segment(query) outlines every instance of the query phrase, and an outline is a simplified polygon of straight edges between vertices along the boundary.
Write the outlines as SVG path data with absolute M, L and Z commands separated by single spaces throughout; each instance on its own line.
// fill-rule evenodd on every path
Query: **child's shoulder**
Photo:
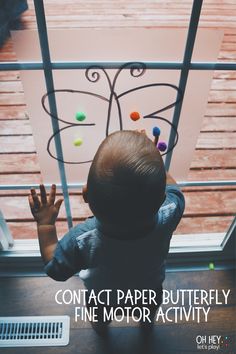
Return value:
M 83 222 L 76 225 L 72 228 L 69 231 L 70 238 L 78 245 L 81 246 L 85 243 L 90 243 L 95 240 L 93 239 L 98 239 L 97 221 L 95 217 L 89 217 Z
M 180 188 L 176 184 L 166 185 L 166 198 L 164 202 L 158 212 L 158 215 L 159 223 L 163 224 L 167 224 L 169 223 L 174 224 L 178 224 L 183 214 L 185 207 L 185 201 L 184 196 Z
M 73 237 L 84 234 L 95 229 L 96 227 L 96 220 L 94 216 L 87 218 L 85 221 L 78 224 L 73 227 L 69 230 L 69 232 L 71 235 Z

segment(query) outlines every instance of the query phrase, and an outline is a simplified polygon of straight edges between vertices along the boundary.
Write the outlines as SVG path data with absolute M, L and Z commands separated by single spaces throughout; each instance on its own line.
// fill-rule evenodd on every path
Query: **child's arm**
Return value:
M 168 185 L 176 185 L 177 183 L 173 177 L 169 174 L 170 173 L 166 171 L 166 178 L 167 176 L 166 183 Z M 159 139 L 159 136 L 155 136 L 153 142 L 156 147 Z M 142 130 L 135 130 L 141 133 L 146 135 L 146 130 L 144 129 Z
M 64 199 L 58 199 L 55 203 L 56 189 L 55 183 L 53 184 L 48 198 L 47 199 L 46 191 L 44 185 L 40 185 L 40 199 L 35 190 L 36 189 L 31 189 L 31 193 L 29 197 L 29 202 L 32 214 L 37 224 L 38 237 L 39 241 L 41 255 L 45 264 L 47 264 L 53 257 L 58 241 L 55 223 L 59 212 L 60 207 Z
M 177 183 L 173 177 L 172 177 L 168 171 L 166 171 L 166 184 L 169 185 L 177 185 Z M 158 141 L 159 139 L 159 135 L 154 137 L 154 141 L 153 141 L 155 146 L 157 146 Z

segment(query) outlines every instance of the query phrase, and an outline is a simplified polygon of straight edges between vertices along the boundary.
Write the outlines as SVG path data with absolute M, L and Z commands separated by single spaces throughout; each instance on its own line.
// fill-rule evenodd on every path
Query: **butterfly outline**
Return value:
M 106 138 L 109 134 L 109 129 L 111 118 L 112 105 L 114 100 L 117 106 L 120 131 L 123 130 L 123 125 L 121 107 L 119 99 L 127 94 L 147 88 L 152 87 L 158 87 L 162 86 L 169 87 L 177 91 L 178 95 L 175 101 L 160 109 L 143 116 L 144 119 L 158 119 L 164 121 L 169 124 L 171 128 L 175 131 L 175 140 L 172 146 L 168 147 L 167 151 L 161 154 L 163 156 L 169 153 L 177 145 L 179 136 L 176 126 L 167 119 L 159 115 L 159 114 L 176 106 L 183 98 L 182 91 L 175 85 L 167 83 L 153 83 L 134 87 L 117 95 L 115 88 L 118 78 L 121 72 L 125 69 L 129 69 L 131 77 L 137 78 L 143 76 L 146 71 L 146 65 L 142 62 L 128 62 L 120 66 L 120 67 L 115 74 L 112 81 L 105 68 L 99 65 L 93 65 L 88 67 L 85 72 L 85 76 L 89 82 L 95 83 L 99 81 L 101 77 L 99 70 L 103 72 L 107 80 L 110 91 L 110 95 L 109 98 L 94 92 L 88 91 L 68 89 L 56 89 L 48 92 L 42 96 L 41 103 L 44 110 L 50 117 L 68 125 L 63 127 L 54 132 L 49 139 L 47 143 L 47 152 L 52 158 L 67 164 L 83 164 L 92 162 L 92 160 L 82 161 L 66 161 L 52 154 L 50 149 L 51 143 L 55 136 L 68 128 L 80 126 L 95 126 L 97 123 L 71 123 L 51 113 L 49 109 L 45 106 L 45 101 L 48 96 L 60 92 L 85 94 L 92 96 L 102 100 L 108 102 L 106 129 Z

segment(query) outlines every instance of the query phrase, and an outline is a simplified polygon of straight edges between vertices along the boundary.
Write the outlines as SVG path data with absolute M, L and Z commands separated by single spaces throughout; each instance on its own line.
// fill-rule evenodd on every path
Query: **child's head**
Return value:
M 145 134 L 134 131 L 119 131 L 110 135 L 103 141 L 98 150 L 91 165 L 88 177 L 87 190 L 87 200 L 94 215 L 103 223 L 107 223 L 111 225 L 129 225 L 133 223 L 140 224 L 144 224 L 153 221 L 154 216 L 165 199 L 165 194 L 166 176 L 162 158 L 158 150 L 150 139 Z

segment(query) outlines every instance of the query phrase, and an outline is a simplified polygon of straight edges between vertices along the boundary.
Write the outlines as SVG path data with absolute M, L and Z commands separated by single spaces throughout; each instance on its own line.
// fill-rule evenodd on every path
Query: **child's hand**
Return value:
M 146 132 L 146 130 L 144 129 L 137 129 L 134 131 L 145 134 L 146 135 L 147 135 Z
M 43 184 L 41 185 L 40 186 L 40 199 L 38 196 L 35 190 L 36 189 L 31 189 L 31 193 L 29 197 L 29 203 L 31 210 L 33 216 L 38 225 L 54 225 L 58 215 L 60 207 L 63 201 L 63 199 L 58 199 L 55 203 L 56 190 L 56 186 L 54 183 L 51 187 L 51 189 L 48 199 L 47 197 L 45 188 Z
M 143 134 L 147 135 L 146 130 L 144 129 L 138 129 L 134 130 L 136 131 Z M 159 138 L 159 136 L 155 136 L 153 142 L 155 146 L 157 146 Z

